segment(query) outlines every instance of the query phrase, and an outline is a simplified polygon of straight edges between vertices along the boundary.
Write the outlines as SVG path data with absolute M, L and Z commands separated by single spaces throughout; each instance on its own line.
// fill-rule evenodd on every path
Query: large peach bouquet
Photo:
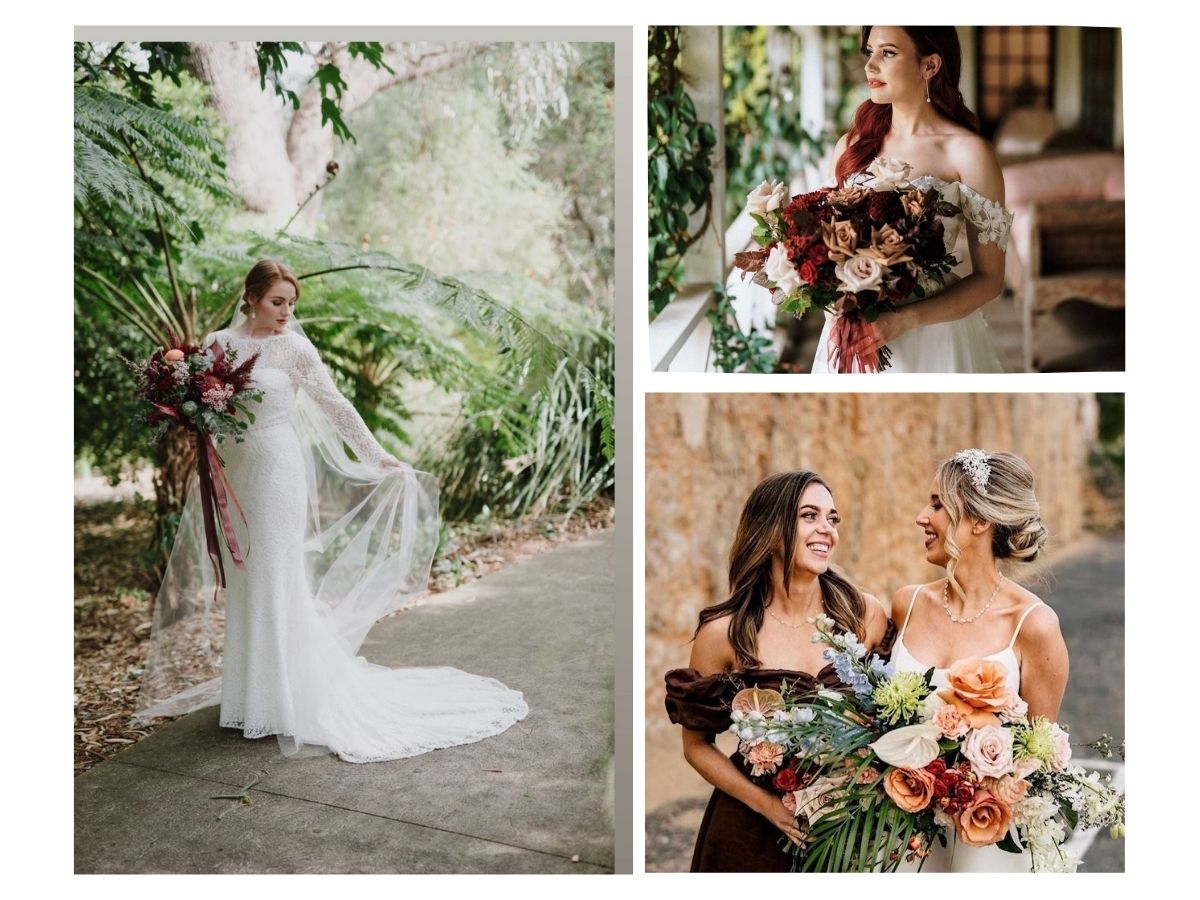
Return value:
M 781 691 L 748 688 L 733 698 L 731 731 L 738 736 L 740 751 L 756 780 L 771 784 L 796 817 L 804 842 L 787 846 L 797 871 L 893 871 L 903 860 L 922 862 L 936 842 L 958 841 L 973 847 L 995 845 L 1006 851 L 1028 854 L 1032 871 L 1073 871 L 1080 863 L 1062 849 L 1067 836 L 1075 828 L 1109 827 L 1115 836 L 1124 830 L 1124 797 L 1099 776 L 1071 763 L 1071 745 L 1066 728 L 1040 717 L 1028 718 L 1026 704 L 1006 686 L 1006 668 L 992 660 L 967 659 L 948 670 L 946 688 L 932 687 L 933 668 L 925 672 L 896 672 L 876 655 L 870 658 L 852 633 L 836 633 L 833 620 L 818 615 L 814 640 L 827 644 L 825 653 L 846 688 L 799 695 L 783 685 Z M 1110 739 L 1104 738 L 1086 745 L 1111 756 Z

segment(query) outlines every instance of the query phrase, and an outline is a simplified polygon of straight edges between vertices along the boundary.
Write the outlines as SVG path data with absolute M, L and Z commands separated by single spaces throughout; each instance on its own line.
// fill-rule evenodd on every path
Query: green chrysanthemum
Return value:
M 1031 759 L 1041 762 L 1044 769 L 1050 769 L 1055 758 L 1055 744 L 1050 722 L 1045 717 L 1036 717 L 1027 725 L 1018 726 L 1014 729 L 1013 748 L 1014 759 L 1020 761 Z
M 921 702 L 929 692 L 923 673 L 909 671 L 897 673 L 879 684 L 873 694 L 873 700 L 877 708 L 879 717 L 890 724 L 895 724 L 910 719 L 916 715 Z

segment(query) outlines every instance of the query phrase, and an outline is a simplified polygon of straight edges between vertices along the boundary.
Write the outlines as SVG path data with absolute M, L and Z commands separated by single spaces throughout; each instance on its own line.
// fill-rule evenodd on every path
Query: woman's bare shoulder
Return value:
M 713 674 L 732 668 L 736 658 L 729 636 L 729 627 L 733 617 L 730 613 L 707 620 L 699 626 L 693 641 L 690 666 L 706 674 Z

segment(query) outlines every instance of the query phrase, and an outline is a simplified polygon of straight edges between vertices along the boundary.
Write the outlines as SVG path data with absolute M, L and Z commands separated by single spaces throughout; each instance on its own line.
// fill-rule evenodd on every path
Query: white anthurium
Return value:
M 939 739 L 941 734 L 938 728 L 931 723 L 920 723 L 899 728 L 885 734 L 870 745 L 880 760 L 889 765 L 901 768 L 918 769 L 927 765 L 939 755 Z

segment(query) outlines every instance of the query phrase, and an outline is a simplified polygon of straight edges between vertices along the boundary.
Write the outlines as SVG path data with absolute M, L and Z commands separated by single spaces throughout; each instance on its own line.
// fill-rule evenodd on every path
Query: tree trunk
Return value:
M 235 189 L 251 211 L 266 214 L 271 225 L 282 225 L 298 205 L 292 166 L 281 125 L 284 120 L 284 102 L 269 88 L 260 88 L 260 74 L 253 42 L 204 42 L 189 44 L 189 66 L 194 75 L 210 87 L 214 109 L 228 127 L 224 141 L 229 174 Z
M 189 43 L 189 69 L 211 89 L 213 106 L 227 127 L 225 142 L 228 170 L 235 189 L 251 211 L 264 214 L 270 227 L 282 226 L 311 192 L 326 180 L 326 165 L 335 158 L 335 140 L 331 126 L 321 124 L 321 96 L 318 83 L 310 80 L 299 92 L 300 106 L 288 119 L 287 106 L 269 87 L 260 87 L 260 74 L 253 42 Z M 386 59 L 393 72 L 376 68 L 364 60 L 351 58 L 344 43 L 326 43 L 315 54 L 317 61 L 336 64 L 348 88 L 340 103 L 342 114 L 347 117 L 382 89 L 458 66 L 489 48 L 489 44 L 409 44 L 391 48 Z M 320 208 L 320 194 L 307 205 L 298 222 L 313 223 Z

